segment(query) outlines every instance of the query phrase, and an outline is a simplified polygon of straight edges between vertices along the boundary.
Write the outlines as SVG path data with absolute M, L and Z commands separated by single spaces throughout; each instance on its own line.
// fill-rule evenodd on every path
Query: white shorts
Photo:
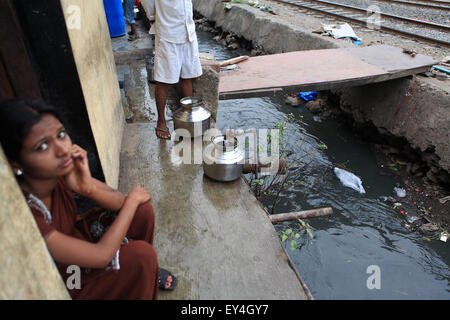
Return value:
M 171 43 L 156 37 L 155 42 L 154 76 L 154 81 L 170 84 L 179 83 L 179 78 L 186 79 L 195 78 L 202 75 L 202 69 L 199 58 L 198 46 L 197 39 L 191 42 L 187 41 L 181 44 Z

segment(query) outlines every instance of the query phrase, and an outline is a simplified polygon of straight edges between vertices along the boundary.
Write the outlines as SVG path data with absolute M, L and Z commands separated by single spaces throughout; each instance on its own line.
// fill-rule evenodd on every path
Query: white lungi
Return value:
M 187 41 L 183 43 L 174 43 L 166 41 L 156 36 L 155 41 L 154 81 L 170 84 L 178 83 L 180 78 L 185 79 L 197 78 L 202 75 L 202 69 L 199 58 L 198 45 L 196 37 L 193 41 Z

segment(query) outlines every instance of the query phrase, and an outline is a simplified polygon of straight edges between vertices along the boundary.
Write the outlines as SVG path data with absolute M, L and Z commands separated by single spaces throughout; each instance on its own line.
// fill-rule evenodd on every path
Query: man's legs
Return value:
M 138 38 L 138 35 L 136 29 L 134 14 L 134 6 L 135 0 L 125 0 L 125 13 L 126 19 L 132 30 L 128 33 L 129 37 L 130 35 L 129 40 L 134 40 Z
M 189 97 L 193 95 L 193 92 L 192 79 L 184 79 L 180 78 L 180 84 L 183 98 L 184 97 Z

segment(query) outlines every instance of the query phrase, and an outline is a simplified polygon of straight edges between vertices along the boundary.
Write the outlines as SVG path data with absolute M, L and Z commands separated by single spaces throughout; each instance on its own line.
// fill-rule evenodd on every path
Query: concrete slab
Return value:
M 230 99 L 250 96 L 257 90 L 261 96 L 264 92 L 273 93 L 274 88 L 282 88 L 287 91 L 329 90 L 384 81 L 413 74 L 424 72 L 431 66 L 436 63 L 432 58 L 422 55 L 411 56 L 402 52 L 402 49 L 383 45 L 360 48 L 330 49 L 301 51 L 270 55 L 252 57 L 245 61 L 238 64 L 239 69 L 221 72 L 221 79 L 219 89 L 221 99 Z
M 313 299 L 285 251 L 273 226 L 246 183 L 242 179 L 229 183 L 214 182 L 203 175 L 202 165 L 198 164 L 182 164 L 172 141 L 156 139 L 154 132 L 155 123 L 134 123 L 126 125 L 122 148 L 119 190 L 129 192 L 135 184 L 139 184 L 146 188 L 151 195 L 156 218 L 154 247 L 158 253 L 159 264 L 175 273 L 179 280 L 178 288 L 172 292 L 160 292 L 160 299 Z M 201 147 L 201 143 L 192 149 Z

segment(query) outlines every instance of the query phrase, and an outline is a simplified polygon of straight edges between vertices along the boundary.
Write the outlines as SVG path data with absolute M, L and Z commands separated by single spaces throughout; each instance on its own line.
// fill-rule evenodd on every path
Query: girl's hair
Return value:
M 25 139 L 29 133 L 33 125 L 39 122 L 44 114 L 50 114 L 54 116 L 60 121 L 62 122 L 60 117 L 54 107 L 41 100 L 22 100 L 13 99 L 0 102 L 0 142 L 9 161 L 20 161 L 20 153 Z

